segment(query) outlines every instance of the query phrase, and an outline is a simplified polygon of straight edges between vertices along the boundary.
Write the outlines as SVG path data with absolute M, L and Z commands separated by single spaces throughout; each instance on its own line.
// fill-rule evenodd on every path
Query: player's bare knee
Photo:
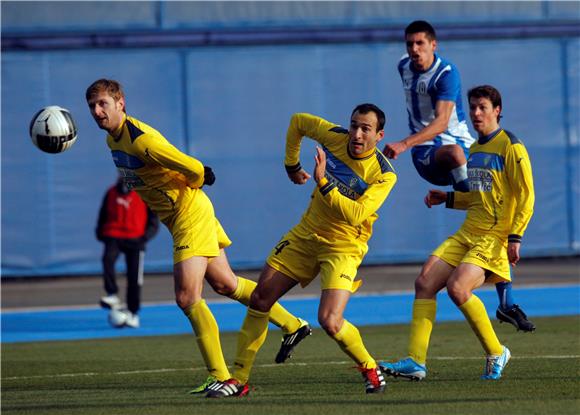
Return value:
M 460 146 L 456 145 L 446 145 L 441 147 L 437 152 L 436 157 L 436 162 L 448 168 L 454 168 L 466 163 L 464 151 Z
M 265 312 L 270 310 L 273 305 L 268 297 L 259 291 L 258 286 L 252 293 L 249 304 L 250 308 L 258 311 Z
M 175 293 L 175 301 L 179 308 L 184 309 L 191 305 L 194 302 L 192 296 L 187 293 L 183 291 Z
M 232 282 L 233 281 L 226 280 L 224 281 L 207 281 L 211 284 L 210 285 L 214 291 L 215 292 L 223 296 L 229 296 L 235 291 L 236 287 Z
M 466 302 L 469 298 L 472 293 L 468 290 L 461 284 L 456 280 L 451 280 L 447 282 L 446 288 L 449 296 L 453 302 L 457 305 L 461 305 Z
M 333 337 L 339 332 L 341 328 L 343 323 L 343 319 L 333 315 L 319 315 L 318 321 L 321 327 L 329 336 Z
M 424 274 L 421 274 L 416 278 L 415 283 L 415 293 L 421 295 L 431 295 L 436 294 L 432 292 L 434 291 L 433 285 L 429 278 Z

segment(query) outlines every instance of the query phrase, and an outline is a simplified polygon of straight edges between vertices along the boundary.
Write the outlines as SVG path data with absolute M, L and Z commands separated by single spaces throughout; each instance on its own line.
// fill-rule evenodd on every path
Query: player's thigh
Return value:
M 454 269 L 454 267 L 439 257 L 432 254 L 427 260 L 423 266 L 420 273 L 415 282 L 416 299 L 433 299 L 439 291 L 445 287 L 448 280 Z
M 177 303 L 183 308 L 190 305 L 202 299 L 202 295 L 203 282 L 206 271 L 208 260 L 206 257 L 198 256 L 193 256 L 174 264 L 174 285 Z
M 465 303 L 471 295 L 471 292 L 482 285 L 485 281 L 485 270 L 479 266 L 469 263 L 461 263 L 452 273 L 447 282 L 447 291 L 452 300 L 458 305 Z
M 318 320 L 323 326 L 342 323 L 344 311 L 351 295 L 351 291 L 342 289 L 323 289 L 321 295 L 318 313 Z
M 267 311 L 273 306 L 275 302 L 298 283 L 297 281 L 282 272 L 277 270 L 266 263 L 260 275 L 257 285 L 252 294 L 249 306 L 260 311 Z
M 459 166 L 466 164 L 466 155 L 463 148 L 456 144 L 449 144 L 440 146 L 435 153 L 434 159 L 436 164 L 439 168 L 443 170 L 448 171 Z
M 430 183 L 440 186 L 444 186 L 452 184 L 451 177 L 448 170 L 440 167 L 435 160 L 435 155 L 438 147 L 434 146 L 418 146 L 413 148 L 412 153 L 412 157 L 413 163 L 417 171 L 422 178 Z
M 209 257 L 205 278 L 211 287 L 218 293 L 224 295 L 232 293 L 237 288 L 237 278 L 229 263 L 224 249 L 220 249 L 220 255 L 216 257 L 210 258 Z

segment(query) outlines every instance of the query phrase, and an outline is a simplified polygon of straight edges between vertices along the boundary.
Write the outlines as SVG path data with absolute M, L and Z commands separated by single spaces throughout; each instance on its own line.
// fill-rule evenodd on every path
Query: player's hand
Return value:
M 409 148 L 407 146 L 403 141 L 398 141 L 400 142 L 387 143 L 383 149 L 383 153 L 387 158 L 392 159 L 397 159 L 398 156 Z
M 308 173 L 303 169 L 301 168 L 300 170 L 292 173 L 288 173 L 288 176 L 293 183 L 295 184 L 302 185 L 306 183 L 311 177 L 309 173 Z
M 318 183 L 325 177 L 326 167 L 326 154 L 321 148 L 317 146 L 316 151 L 315 157 L 314 180 Z
M 205 185 L 209 186 L 213 185 L 216 179 L 215 175 L 211 167 L 207 166 L 204 166 L 204 180 L 203 185 Z
M 508 259 L 511 265 L 515 267 L 518 262 L 520 258 L 519 250 L 521 245 L 521 243 L 517 242 L 508 242 Z
M 424 202 L 428 208 L 431 208 L 432 206 L 441 204 L 447 201 L 447 193 L 443 191 L 439 190 L 437 190 L 431 189 L 433 190 L 429 190 L 428 194 L 424 197 Z

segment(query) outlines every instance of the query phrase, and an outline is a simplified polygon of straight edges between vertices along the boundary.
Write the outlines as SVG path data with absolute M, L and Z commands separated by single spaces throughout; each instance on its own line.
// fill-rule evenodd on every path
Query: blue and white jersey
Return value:
M 406 99 L 410 130 L 412 134 L 419 132 L 435 119 L 435 110 L 436 102 L 440 100 L 455 102 L 455 107 L 450 118 L 447 130 L 431 140 L 420 145 L 436 145 L 457 144 L 467 150 L 475 140 L 468 131 L 465 114 L 462 107 L 461 90 L 461 83 L 458 70 L 452 63 L 441 58 L 436 53 L 433 65 L 426 72 L 421 72 L 414 69 L 408 54 L 404 54 L 397 66 L 402 80 Z

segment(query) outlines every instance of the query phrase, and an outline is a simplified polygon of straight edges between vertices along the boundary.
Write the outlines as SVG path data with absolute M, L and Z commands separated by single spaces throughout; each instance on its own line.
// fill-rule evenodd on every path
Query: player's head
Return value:
M 407 26 L 405 30 L 405 38 L 407 35 L 419 33 L 425 33 L 426 37 L 430 40 L 436 40 L 436 34 L 435 30 L 431 24 L 426 21 L 420 20 L 416 20 L 418 21 L 414 21 Z
M 121 84 L 115 80 L 99 79 L 91 84 L 86 91 L 86 100 L 92 115 L 99 127 L 111 133 L 117 129 L 122 123 L 125 111 L 125 96 Z
M 501 117 L 502 105 L 502 100 L 500 92 L 492 86 L 488 85 L 481 85 L 473 88 L 468 91 L 468 96 L 470 116 L 474 128 L 481 136 L 489 134 L 499 128 L 499 122 Z
M 359 105 L 352 110 L 349 132 L 349 150 L 352 155 L 359 156 L 364 154 L 375 148 L 377 144 L 384 136 L 384 127 L 386 119 L 384 112 L 374 104 L 366 103 Z
M 428 70 L 434 60 L 434 56 L 437 46 L 436 34 L 434 28 L 426 21 L 419 20 L 411 23 L 405 28 L 405 39 L 407 52 L 412 62 L 415 69 L 422 71 Z

